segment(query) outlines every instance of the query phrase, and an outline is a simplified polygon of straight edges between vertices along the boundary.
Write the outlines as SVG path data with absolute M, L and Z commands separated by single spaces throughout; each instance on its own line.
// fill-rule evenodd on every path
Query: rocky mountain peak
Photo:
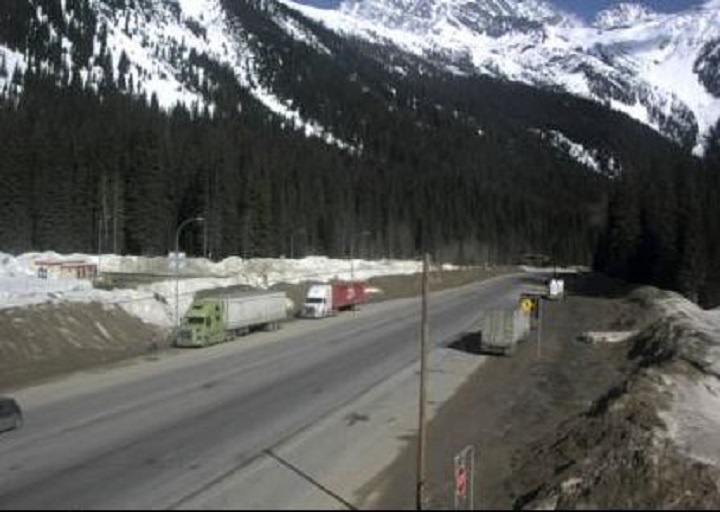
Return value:
M 612 29 L 629 27 L 642 22 L 651 21 L 660 15 L 650 8 L 642 4 L 628 2 L 616 4 L 599 12 L 596 16 L 593 23 L 595 27 L 608 30 Z
M 487 33 L 495 30 L 499 19 L 506 25 L 509 20 L 522 29 L 529 25 L 555 25 L 572 23 L 570 18 L 549 3 L 542 0 L 344 0 L 340 6 L 340 11 L 357 18 L 375 21 L 389 28 L 408 30 L 420 34 L 432 31 L 442 25 L 449 25 L 474 33 Z

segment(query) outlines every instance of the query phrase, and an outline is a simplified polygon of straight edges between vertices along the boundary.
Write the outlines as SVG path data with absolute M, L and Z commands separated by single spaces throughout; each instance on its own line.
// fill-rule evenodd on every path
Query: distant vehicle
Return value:
M 23 416 L 19 406 L 14 399 L 6 397 L 0 397 L 0 432 L 21 428 L 23 422 Z
M 484 313 L 480 323 L 480 352 L 499 354 L 511 356 L 515 353 L 517 345 L 528 333 L 530 329 L 530 314 L 513 309 L 503 309 L 499 310 L 491 310 Z
M 249 292 L 245 291 L 195 300 L 185 317 L 180 330 L 175 340 L 175 345 L 179 347 L 203 347 L 227 341 L 236 336 L 247 334 L 253 329 L 277 330 L 282 322 L 288 317 L 286 292 Z
M 546 297 L 549 299 L 561 299 L 564 295 L 564 280 L 557 277 L 553 277 L 547 281 L 547 292 Z
M 537 253 L 523 253 L 520 257 L 519 264 L 524 265 L 536 267 L 544 267 L 549 266 L 552 260 L 551 256 L 545 254 Z
M 365 283 L 354 281 L 338 281 L 328 284 L 319 284 L 311 285 L 307 293 L 304 305 L 299 315 L 308 318 L 321 318 L 334 315 L 336 312 L 350 309 L 354 309 L 360 304 L 367 303 L 367 287 Z

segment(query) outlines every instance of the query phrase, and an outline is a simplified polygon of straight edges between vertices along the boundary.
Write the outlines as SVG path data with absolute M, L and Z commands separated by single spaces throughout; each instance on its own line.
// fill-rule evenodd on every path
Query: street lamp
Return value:
M 291 234 L 290 247 L 290 258 L 294 260 L 294 238 L 296 234 L 306 234 L 306 232 L 305 228 L 300 228 L 296 230 L 293 230 Z
M 370 231 L 366 230 L 356 234 L 351 240 L 351 253 L 350 257 L 351 261 L 351 281 L 354 281 L 354 256 L 355 240 L 361 237 L 371 235 Z
M 175 315 L 176 327 L 178 330 L 180 326 L 179 311 L 179 243 L 180 233 L 183 227 L 194 221 L 199 222 L 204 222 L 204 218 L 200 216 L 196 217 L 190 218 L 182 222 L 177 228 L 175 236 Z

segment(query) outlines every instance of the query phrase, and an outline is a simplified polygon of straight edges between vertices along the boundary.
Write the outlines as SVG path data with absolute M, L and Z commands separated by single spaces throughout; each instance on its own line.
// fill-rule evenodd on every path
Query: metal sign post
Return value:
M 541 351 L 542 329 L 542 300 L 540 297 L 537 302 L 537 309 L 538 307 L 537 315 L 538 313 L 537 320 L 537 357 L 540 358 L 541 356 Z
M 423 268 L 422 291 L 421 325 L 420 348 L 420 378 L 419 401 L 418 411 L 419 415 L 417 465 L 416 500 L 416 508 L 422 511 L 426 500 L 425 496 L 426 436 L 425 414 L 426 400 L 427 356 L 427 346 L 429 339 L 429 318 L 428 313 L 429 291 L 429 254 L 424 254 Z

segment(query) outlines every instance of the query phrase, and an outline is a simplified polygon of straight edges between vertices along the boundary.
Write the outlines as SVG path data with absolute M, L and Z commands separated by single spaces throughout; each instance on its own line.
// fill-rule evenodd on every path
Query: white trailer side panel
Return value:
M 530 327 L 530 319 L 528 314 L 516 310 L 508 309 L 506 310 L 494 310 L 485 312 L 481 322 L 481 348 L 486 351 L 493 352 L 508 353 L 513 353 L 517 344 L 528 332 Z
M 250 294 L 226 298 L 227 324 L 226 328 L 232 330 L 278 322 L 286 319 L 287 313 L 286 297 L 284 293 L 271 292 L 270 293 Z

